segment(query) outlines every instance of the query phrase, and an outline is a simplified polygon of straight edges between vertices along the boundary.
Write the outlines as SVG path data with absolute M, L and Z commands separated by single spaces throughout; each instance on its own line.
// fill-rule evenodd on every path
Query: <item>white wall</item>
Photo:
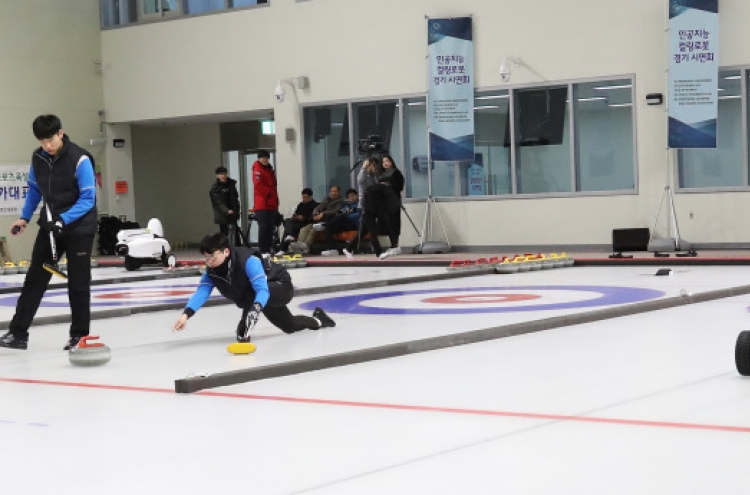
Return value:
M 98 0 L 0 0 L 0 137 L 0 163 L 29 163 L 32 151 L 39 146 L 31 130 L 32 120 L 40 114 L 53 113 L 61 118 L 64 131 L 78 144 L 88 149 L 95 157 L 99 170 L 106 167 L 104 145 L 88 146 L 89 139 L 99 137 L 100 129 L 98 111 L 103 109 L 102 76 L 95 73 L 94 63 L 100 61 L 100 38 Z M 7 234 L 9 227 L 17 218 L 10 216 L 0 216 L 0 235 L 8 239 L 11 254 L 16 261 L 30 258 L 31 247 L 36 234 L 36 223 L 22 236 L 12 237 Z
M 133 182 L 137 188 L 134 192 L 135 202 L 135 219 L 144 227 L 150 218 L 159 218 L 164 228 L 165 236 L 171 243 L 186 242 L 199 242 L 205 235 L 219 230 L 213 223 L 213 210 L 209 195 L 210 186 L 216 181 L 215 168 L 222 164 L 218 123 L 197 125 L 171 126 L 163 128 L 156 126 L 132 126 L 133 150 Z
M 426 17 L 473 16 L 475 37 L 475 86 L 484 90 L 501 86 L 497 72 L 503 56 L 521 57 L 533 70 L 515 68 L 512 85 L 556 81 L 597 77 L 636 76 L 638 195 L 532 199 L 517 198 L 489 201 L 453 201 L 438 204 L 452 243 L 460 245 L 609 245 L 613 228 L 653 226 L 671 165 L 666 146 L 665 107 L 645 106 L 645 94 L 666 91 L 666 0 L 578 0 L 569 3 L 556 0 L 466 0 L 458 4 L 453 0 L 319 0 L 299 3 L 292 0 L 273 0 L 269 7 L 111 30 L 102 33 L 105 104 L 109 121 L 125 123 L 153 119 L 274 108 L 277 129 L 300 128 L 299 104 L 415 94 L 425 92 Z M 737 192 L 716 194 L 677 194 L 675 200 L 683 237 L 696 243 L 750 243 L 750 223 L 725 213 L 750 211 L 750 193 Z M 745 0 L 721 0 L 721 66 L 750 64 L 750 36 L 745 25 L 750 16 L 750 3 Z M 279 181 L 283 212 L 298 201 L 303 165 L 302 147 L 298 141 L 290 145 L 278 139 L 277 159 L 294 179 Z M 278 79 L 308 75 L 311 87 L 291 95 L 280 105 L 272 93 Z M 412 228 L 404 228 L 404 243 L 416 241 Z M 409 204 L 411 215 L 418 218 L 423 206 Z

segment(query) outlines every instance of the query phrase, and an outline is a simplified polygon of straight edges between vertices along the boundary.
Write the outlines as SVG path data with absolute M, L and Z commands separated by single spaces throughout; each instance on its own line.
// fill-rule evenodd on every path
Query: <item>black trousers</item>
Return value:
M 303 315 L 293 315 L 287 305 L 292 300 L 294 292 L 292 284 L 286 284 L 276 281 L 268 281 L 270 295 L 269 299 L 262 312 L 270 322 L 285 333 L 289 334 L 306 329 L 318 329 L 319 325 L 316 319 Z M 254 293 L 252 298 L 248 298 L 243 306 L 242 322 L 244 321 L 247 314 L 252 308 L 254 297 Z
M 69 333 L 71 337 L 81 337 L 89 334 L 90 320 L 91 255 L 95 236 L 64 236 L 57 238 L 56 243 L 58 259 L 67 253 L 68 297 L 71 310 L 71 324 Z M 20 338 L 26 338 L 35 315 L 53 274 L 44 269 L 43 264 L 52 262 L 52 255 L 49 234 L 40 228 L 33 247 L 30 266 L 17 302 L 15 313 L 9 325 L 10 332 Z
M 278 212 L 275 210 L 255 210 L 254 214 L 259 227 L 258 232 L 258 247 L 261 253 L 272 253 L 273 241 L 274 230 L 278 217 Z

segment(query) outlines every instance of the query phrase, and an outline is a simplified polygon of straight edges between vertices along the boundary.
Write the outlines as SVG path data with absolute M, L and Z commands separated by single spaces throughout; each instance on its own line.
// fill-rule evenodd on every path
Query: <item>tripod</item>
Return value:
M 249 246 L 248 240 L 242 230 L 235 222 L 231 222 L 227 224 L 228 235 L 230 247 Z M 239 239 L 239 243 L 237 242 Z

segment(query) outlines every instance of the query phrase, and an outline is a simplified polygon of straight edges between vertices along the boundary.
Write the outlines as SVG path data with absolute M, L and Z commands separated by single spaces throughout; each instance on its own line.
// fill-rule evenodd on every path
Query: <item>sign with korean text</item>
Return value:
M 477 195 L 485 195 L 485 174 L 483 164 L 483 155 L 480 153 L 475 154 L 474 162 L 468 166 L 467 172 L 468 182 L 468 195 L 472 196 Z
M 716 128 L 718 108 L 718 79 L 719 33 L 718 0 L 669 0 L 669 62 L 668 107 L 669 118 L 668 129 L 668 147 L 673 148 L 716 148 Z
M 28 187 L 27 183 L 29 171 L 29 163 L 25 164 L 0 164 L 0 215 L 5 216 L 13 216 L 19 218 L 28 192 Z
M 470 17 L 442 19 L 428 19 L 428 114 L 430 157 L 432 161 L 474 161 L 474 117 L 473 113 L 474 95 L 474 64 L 472 22 Z

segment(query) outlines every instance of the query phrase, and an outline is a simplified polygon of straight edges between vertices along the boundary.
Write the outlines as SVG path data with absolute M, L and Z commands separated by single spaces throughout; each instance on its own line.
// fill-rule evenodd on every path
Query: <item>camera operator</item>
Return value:
M 357 178 L 360 212 L 364 211 L 365 192 L 367 188 L 378 183 L 382 170 L 378 158 L 374 157 L 370 157 L 365 159 L 359 172 Z M 362 237 L 366 235 L 369 231 L 365 225 L 365 223 L 362 219 L 359 224 L 358 236 L 348 242 L 343 250 L 348 259 L 352 259 L 354 252 L 359 250 Z

